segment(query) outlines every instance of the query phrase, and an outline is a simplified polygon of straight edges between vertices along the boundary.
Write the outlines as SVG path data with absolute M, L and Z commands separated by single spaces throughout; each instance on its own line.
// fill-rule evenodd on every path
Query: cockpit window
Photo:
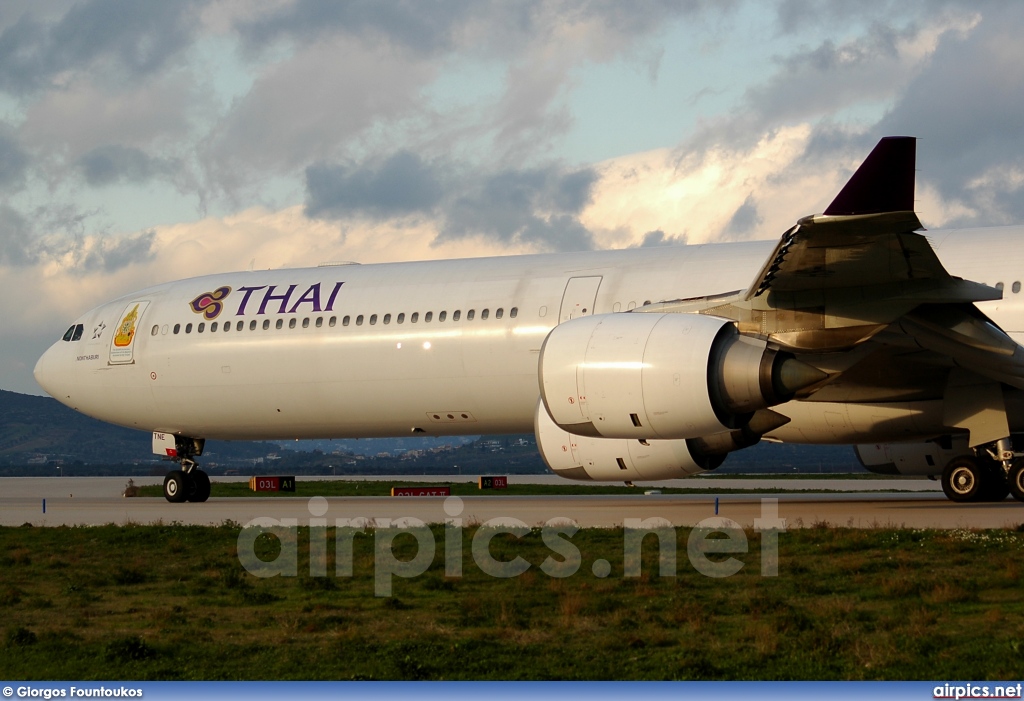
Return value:
M 84 328 L 82 324 L 77 324 L 74 328 L 73 334 L 71 340 L 72 341 L 78 341 L 82 338 Z
M 77 326 L 73 325 L 68 328 L 64 335 L 63 334 L 62 340 L 66 342 L 70 341 L 72 337 L 76 327 Z

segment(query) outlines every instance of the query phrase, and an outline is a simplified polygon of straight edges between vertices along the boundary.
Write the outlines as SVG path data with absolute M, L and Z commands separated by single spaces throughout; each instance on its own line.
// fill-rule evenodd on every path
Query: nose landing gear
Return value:
M 165 477 L 163 488 L 165 499 L 171 503 L 194 502 L 206 502 L 210 496 L 211 486 L 209 476 L 200 468 L 193 458 L 202 454 L 205 439 L 194 439 L 186 437 L 174 436 L 175 448 L 172 455 L 168 450 L 168 458 L 181 464 L 181 469 L 169 472 Z
M 164 485 L 164 495 L 167 501 L 174 503 L 188 502 L 204 502 L 208 500 L 211 490 L 210 476 L 193 463 L 190 471 L 178 470 L 170 472 L 165 476 Z

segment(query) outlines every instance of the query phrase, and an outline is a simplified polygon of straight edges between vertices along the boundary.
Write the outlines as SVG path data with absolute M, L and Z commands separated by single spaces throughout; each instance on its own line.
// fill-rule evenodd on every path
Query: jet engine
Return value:
M 652 481 L 680 478 L 715 469 L 723 462 L 727 453 L 752 445 L 765 433 L 786 423 L 788 418 L 769 410 L 759 410 L 744 428 L 696 439 L 658 440 L 614 439 L 574 435 L 557 426 L 548 414 L 543 402 L 539 400 L 535 416 L 535 433 L 538 447 L 545 462 L 556 474 L 569 479 L 603 481 Z
M 602 481 L 648 481 L 681 478 L 716 468 L 724 461 L 724 454 L 708 458 L 691 452 L 686 440 L 642 441 L 631 439 L 611 439 L 574 435 L 563 430 L 552 421 L 542 402 L 538 402 L 535 418 L 535 435 L 542 458 L 555 474 L 568 479 Z
M 731 321 L 711 316 L 691 314 L 619 313 L 578 318 L 556 326 L 544 341 L 539 360 L 540 385 L 543 402 L 557 427 L 579 436 L 631 439 L 691 439 L 726 432 L 746 425 L 756 411 L 790 400 L 799 390 L 825 379 L 825 374 L 788 354 L 768 348 L 764 341 L 740 335 Z

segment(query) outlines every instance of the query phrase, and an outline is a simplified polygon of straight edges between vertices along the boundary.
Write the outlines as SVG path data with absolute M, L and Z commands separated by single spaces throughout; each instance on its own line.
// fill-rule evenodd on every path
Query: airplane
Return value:
M 937 477 L 951 501 L 1024 500 L 1024 262 L 1023 227 L 925 231 L 914 210 L 916 138 L 888 137 L 882 139 L 822 214 L 803 217 L 777 240 L 366 265 L 328 263 L 315 268 L 224 273 L 169 282 L 126 295 L 82 314 L 40 358 L 33 372 L 42 389 L 73 409 L 107 422 L 152 432 L 154 452 L 179 463 L 164 480 L 164 497 L 171 502 L 204 502 L 210 495 L 210 477 L 196 464 L 207 439 L 282 439 L 535 433 L 542 457 L 555 474 L 574 480 L 627 482 L 674 479 L 713 470 L 731 453 L 761 441 L 852 445 L 869 471 Z

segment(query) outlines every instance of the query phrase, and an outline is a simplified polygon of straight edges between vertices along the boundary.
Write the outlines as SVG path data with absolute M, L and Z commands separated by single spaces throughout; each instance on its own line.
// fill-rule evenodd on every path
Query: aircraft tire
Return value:
M 1010 493 L 1010 489 L 1008 484 L 1001 474 L 994 473 L 988 476 L 989 483 L 983 486 L 983 494 L 981 500 L 989 502 L 1000 502 L 1005 500 Z
M 950 500 L 956 502 L 968 502 L 980 500 L 984 492 L 983 487 L 985 481 L 984 469 L 977 459 L 972 456 L 961 456 L 950 461 L 946 466 L 942 475 L 941 482 L 943 491 Z
M 1024 459 L 1019 458 L 1014 460 L 1008 476 L 1008 486 L 1010 493 L 1014 499 L 1024 502 Z
M 172 503 L 180 503 L 186 500 L 189 489 L 189 482 L 185 473 L 180 470 L 170 471 L 165 477 L 164 484 L 164 495 L 166 500 Z
M 203 471 L 196 468 L 186 475 L 192 484 L 187 500 L 191 502 L 204 502 L 208 500 L 211 490 L 211 486 L 209 476 Z
M 1010 492 L 1006 476 L 1000 463 L 984 459 L 981 463 L 981 483 L 978 500 L 988 502 L 1000 502 L 1006 499 Z

